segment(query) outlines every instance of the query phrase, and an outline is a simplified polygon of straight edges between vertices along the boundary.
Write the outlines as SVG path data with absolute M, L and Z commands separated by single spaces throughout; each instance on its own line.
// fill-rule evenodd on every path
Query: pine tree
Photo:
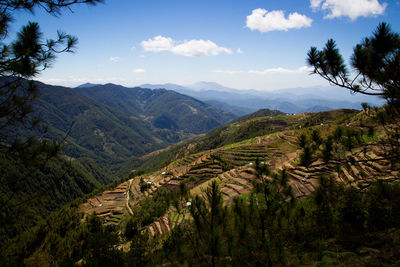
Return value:
M 382 148 L 385 152 L 385 158 L 391 160 L 391 167 L 393 170 L 399 168 L 400 148 L 399 120 L 400 108 L 400 35 L 392 31 L 390 26 L 386 23 L 380 23 L 371 36 L 366 38 L 360 43 L 355 46 L 351 60 L 351 66 L 354 70 L 355 76 L 351 77 L 349 68 L 345 63 L 333 39 L 328 40 L 324 48 L 320 51 L 315 47 L 311 47 L 307 55 L 308 64 L 314 68 L 312 73 L 317 74 L 329 82 L 330 84 L 348 89 L 353 93 L 359 93 L 374 96 L 380 96 L 386 100 L 386 106 L 377 115 L 375 119 L 380 122 L 385 132 L 386 138 L 381 138 Z M 347 139 L 344 140 L 349 151 L 353 149 L 355 141 L 358 142 L 359 135 L 346 131 Z M 342 132 L 336 131 L 334 137 L 336 140 L 341 138 Z M 363 108 L 368 111 L 368 106 L 364 104 Z
M 324 78 L 331 84 L 348 89 L 355 93 L 379 96 L 385 98 L 390 105 L 399 111 L 400 103 L 400 39 L 399 34 L 393 32 L 388 24 L 381 22 L 371 37 L 365 39 L 355 47 L 351 59 L 351 64 L 356 72 L 356 76 L 351 78 L 348 68 L 345 64 L 342 56 L 336 46 L 336 42 L 332 39 L 328 40 L 324 48 L 320 50 L 312 46 L 307 55 L 308 64 L 314 68 L 313 73 L 317 74 Z
M 58 142 L 37 137 L 30 137 L 25 140 L 20 140 L 11 134 L 12 127 L 21 126 L 31 128 L 39 126 L 39 120 L 30 117 L 32 110 L 32 102 L 39 98 L 40 92 L 33 79 L 44 70 L 51 66 L 57 54 L 73 52 L 78 39 L 58 30 L 56 39 L 45 39 L 37 22 L 28 22 L 16 34 L 15 39 L 10 41 L 10 32 L 15 12 L 31 12 L 38 8 L 43 9 L 51 15 L 58 16 L 65 9 L 70 9 L 72 5 L 85 3 L 94 5 L 102 0 L 6 0 L 0 2 L 0 155 L 5 159 L 27 168 L 33 173 L 44 166 L 52 158 L 58 155 L 62 149 L 64 140 Z M 27 178 L 15 173 L 3 172 L 0 177 L 0 181 L 4 189 L 9 189 L 6 195 L 2 192 L 0 199 L 0 223 L 7 218 L 7 214 L 15 213 L 17 204 L 11 205 L 13 199 L 23 188 L 23 180 Z M 41 130 L 46 133 L 46 126 Z
M 218 266 L 222 264 L 223 260 L 221 256 L 225 254 L 226 248 L 224 244 L 224 237 L 226 237 L 227 212 L 225 207 L 223 207 L 222 194 L 216 181 L 212 181 L 212 182 L 205 192 L 205 201 L 197 195 L 190 206 L 190 212 L 194 222 L 194 233 L 189 237 L 192 243 L 192 248 L 197 256 L 208 265 L 213 266 Z

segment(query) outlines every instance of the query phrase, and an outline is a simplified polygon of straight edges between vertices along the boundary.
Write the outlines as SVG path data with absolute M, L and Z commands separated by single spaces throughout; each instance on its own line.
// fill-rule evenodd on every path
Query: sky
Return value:
M 315 75 L 310 75 L 310 68 L 306 63 L 306 55 L 311 46 L 322 48 L 328 39 L 333 38 L 348 63 L 354 46 L 366 37 L 370 36 L 380 22 L 388 22 L 395 32 L 400 32 L 400 1 L 362 0 L 282 0 L 278 1 L 260 0 L 108 0 L 96 6 L 78 5 L 72 6 L 71 10 L 64 10 L 58 18 L 36 9 L 34 13 L 17 12 L 10 33 L 10 37 L 29 21 L 39 22 L 44 38 L 55 38 L 57 30 L 76 36 L 79 40 L 75 54 L 67 53 L 58 55 L 52 66 L 41 73 L 37 78 L 46 83 L 73 87 L 87 82 L 104 84 L 113 83 L 131 87 L 146 83 L 156 84 L 171 83 L 187 85 L 201 81 L 216 82 L 228 87 L 240 89 L 273 90 L 287 88 L 326 86 L 328 83 Z

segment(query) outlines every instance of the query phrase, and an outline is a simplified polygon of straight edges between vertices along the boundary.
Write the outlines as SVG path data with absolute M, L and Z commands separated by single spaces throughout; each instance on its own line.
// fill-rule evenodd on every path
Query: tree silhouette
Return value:
M 351 64 L 357 74 L 351 79 L 348 68 L 345 64 L 342 56 L 339 52 L 333 39 L 328 40 L 324 48 L 320 50 L 312 46 L 307 55 L 308 64 L 314 68 L 313 73 L 319 75 L 325 79 L 331 84 L 346 88 L 355 93 L 360 93 L 368 95 L 374 95 L 381 96 L 386 99 L 388 103 L 399 111 L 400 91 L 400 38 L 398 34 L 393 32 L 388 24 L 381 22 L 371 37 L 365 39 L 355 47 L 351 59 Z

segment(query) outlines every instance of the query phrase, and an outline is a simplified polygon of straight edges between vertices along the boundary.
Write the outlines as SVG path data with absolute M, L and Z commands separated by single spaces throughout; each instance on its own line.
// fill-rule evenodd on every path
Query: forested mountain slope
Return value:
M 10 238 L 14 237 L 23 231 L 32 227 L 49 215 L 53 211 L 72 201 L 89 193 L 98 188 L 115 180 L 115 176 L 106 170 L 98 166 L 93 160 L 86 158 L 82 158 L 74 160 L 68 160 L 62 157 L 54 158 L 34 164 L 23 162 L 19 159 L 9 155 L 1 153 L 0 156 L 1 183 L 0 192 L 0 200 L 1 204 L 0 213 L 0 234 L 1 244 Z
M 30 114 L 32 117 L 40 119 L 43 126 L 49 126 L 49 131 L 44 137 L 49 139 L 62 140 L 66 137 L 65 154 L 73 158 L 84 157 L 92 158 L 98 163 L 105 164 L 109 166 L 123 161 L 130 157 L 137 157 L 179 141 L 192 135 L 208 131 L 221 125 L 234 117 L 233 115 L 219 110 L 198 100 L 171 91 L 136 88 L 127 88 L 113 84 L 92 86 L 74 89 L 58 86 L 54 86 L 36 82 L 40 90 L 41 97 L 32 103 L 34 112 Z M 30 129 L 23 127 L 14 127 L 5 134 L 11 138 L 41 134 L 40 128 Z
M 229 121 L 235 117 L 233 114 L 219 110 L 212 106 L 204 103 L 196 99 L 178 93 L 174 91 L 162 89 L 147 89 L 138 87 L 130 88 L 112 84 L 99 85 L 81 88 L 75 88 L 76 91 L 90 97 L 95 100 L 133 116 L 141 117 L 150 122 L 156 128 L 182 131 L 187 134 L 197 134 L 206 132 Z
M 64 153 L 71 157 L 89 157 L 100 163 L 109 165 L 131 156 L 139 156 L 169 144 L 170 143 L 158 134 L 154 132 L 151 126 L 140 118 L 133 117 L 95 101 L 66 87 L 48 85 L 41 83 L 36 83 L 40 90 L 41 96 L 38 100 L 33 102 L 33 112 L 30 116 L 40 119 L 43 126 L 49 126 L 49 132 L 43 137 L 51 139 L 60 140 L 67 136 Z M 32 130 L 22 127 L 14 128 L 16 134 L 6 134 L 9 136 L 16 136 L 25 137 L 38 134 L 38 128 Z

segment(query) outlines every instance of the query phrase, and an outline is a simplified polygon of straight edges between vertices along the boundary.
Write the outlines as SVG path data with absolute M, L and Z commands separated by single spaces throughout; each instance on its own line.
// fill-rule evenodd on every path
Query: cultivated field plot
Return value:
M 90 215 L 94 213 L 96 215 L 104 218 L 106 223 L 118 223 L 120 217 L 124 214 L 127 201 L 128 201 L 128 194 L 129 180 L 117 186 L 114 190 L 109 190 L 105 191 L 99 196 L 91 198 L 85 203 L 80 206 L 80 210 L 82 210 L 85 214 Z

